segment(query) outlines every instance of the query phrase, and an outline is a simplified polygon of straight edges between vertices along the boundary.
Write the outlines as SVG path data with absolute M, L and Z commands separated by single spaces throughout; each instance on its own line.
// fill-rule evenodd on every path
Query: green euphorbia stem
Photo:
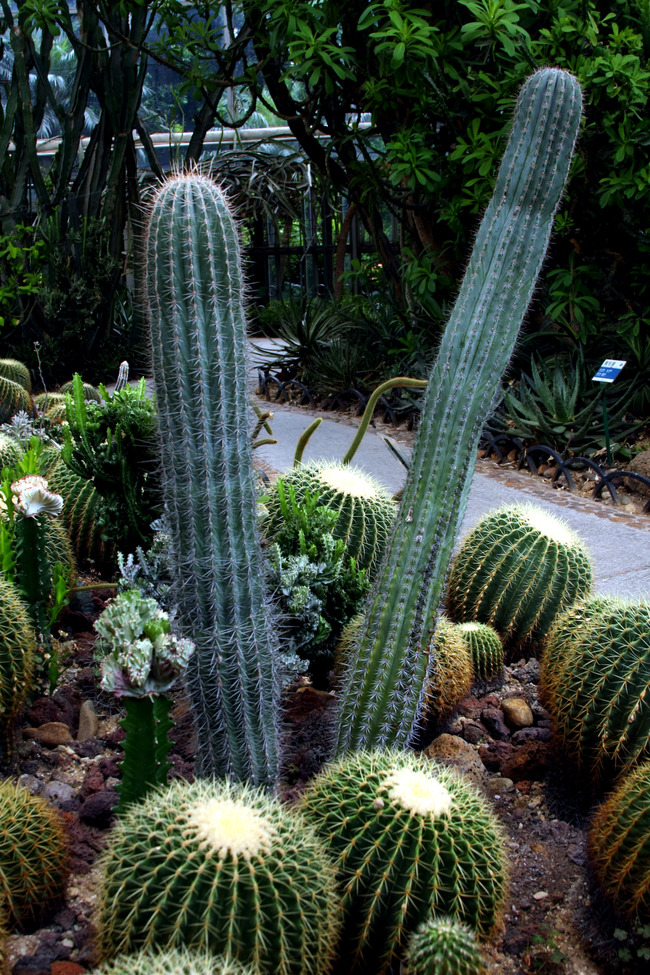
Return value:
M 129 697 L 123 698 L 127 714 L 119 723 L 126 733 L 123 745 L 124 758 L 121 764 L 122 780 L 118 790 L 121 796 L 117 812 L 123 812 L 131 803 L 140 801 L 151 789 L 166 784 L 168 772 L 171 766 L 166 757 L 172 744 L 168 736 L 173 724 L 169 717 L 171 700 L 163 694 L 152 697 L 139 698 Z

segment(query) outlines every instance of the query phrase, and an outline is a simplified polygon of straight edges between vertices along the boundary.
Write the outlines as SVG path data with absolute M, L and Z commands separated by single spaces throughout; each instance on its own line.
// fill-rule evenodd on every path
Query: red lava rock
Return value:
M 523 779 L 528 780 L 538 780 L 544 777 L 548 763 L 548 745 L 540 741 L 532 740 L 519 747 L 510 757 L 505 758 L 501 764 L 501 773 L 515 781 Z
M 481 703 L 476 697 L 470 696 L 466 696 L 460 703 L 457 714 L 469 717 L 474 717 L 481 709 Z
M 101 827 L 107 826 L 113 815 L 115 808 L 119 801 L 119 794 L 113 790 L 104 790 L 95 793 L 86 798 L 78 810 L 79 818 L 86 822 Z
M 518 744 L 531 740 L 538 740 L 544 742 L 550 742 L 552 737 L 552 733 L 550 729 L 545 727 L 529 727 L 520 729 L 513 734 L 511 739 L 513 743 Z
M 56 961 L 52 963 L 51 968 L 50 975 L 80 975 L 88 971 L 85 967 L 75 962 L 69 961 Z
M 500 703 L 498 698 L 496 694 L 487 694 L 479 699 L 479 703 L 482 708 L 498 708 Z
M 478 749 L 480 757 L 485 767 L 490 771 L 502 771 L 502 765 L 506 758 L 512 755 L 516 750 L 515 746 L 509 742 L 499 741 L 490 741 L 488 744 L 480 745 Z M 513 776 L 506 776 L 511 778 Z
M 503 713 L 500 709 L 492 707 L 486 707 L 481 712 L 481 721 L 488 731 L 492 738 L 502 741 L 506 741 L 510 736 L 510 731 L 505 723 Z
M 93 765 L 89 769 L 84 778 L 83 783 L 79 791 L 79 795 L 84 799 L 93 793 L 101 791 L 104 787 L 104 776 L 97 765 Z
M 63 710 L 52 697 L 42 697 L 35 700 L 26 715 L 27 722 L 34 727 L 38 727 L 46 723 L 54 722 L 62 720 Z
M 11 970 L 12 975 L 51 975 L 51 967 L 52 961 L 48 955 L 40 955 L 24 956 L 18 957 Z

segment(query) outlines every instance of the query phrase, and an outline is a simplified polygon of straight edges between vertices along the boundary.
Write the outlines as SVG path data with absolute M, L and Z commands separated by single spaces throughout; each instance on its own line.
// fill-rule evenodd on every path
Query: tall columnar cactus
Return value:
M 498 632 L 510 653 L 545 636 L 557 615 L 577 601 L 590 595 L 593 573 L 591 559 L 583 543 L 567 524 L 545 510 L 533 505 L 513 505 L 488 513 L 470 532 L 452 561 L 447 590 L 447 613 L 456 622 L 474 621 L 489 624 Z
M 623 778 L 615 790 L 596 811 L 588 830 L 588 857 L 598 883 L 620 913 L 646 924 L 650 922 L 650 762 L 646 761 Z
M 355 656 L 344 681 L 339 717 L 338 752 L 351 748 L 406 743 L 419 714 L 427 661 L 420 649 L 430 642 L 455 535 L 465 510 L 479 435 L 496 395 L 499 380 L 511 353 L 545 254 L 555 214 L 564 186 L 581 117 L 581 93 L 577 80 L 562 70 L 542 69 L 527 80 L 517 101 L 513 126 L 490 203 L 483 218 L 462 287 L 443 337 L 425 396 L 417 438 L 395 530 L 382 565 Z
M 158 409 L 165 500 L 177 574 L 176 593 L 181 629 L 197 646 L 188 674 L 197 719 L 200 773 L 224 775 L 260 783 L 273 783 L 277 773 L 278 697 L 280 684 L 276 672 L 277 633 L 264 592 L 262 554 L 257 533 L 257 504 L 250 439 L 252 412 L 248 396 L 245 324 L 242 303 L 243 284 L 237 230 L 225 197 L 212 180 L 197 174 L 175 176 L 162 185 L 155 196 L 147 228 L 147 281 L 154 376 Z
M 45 799 L 34 795 L 7 779 L 0 784 L 0 901 L 5 900 L 10 917 L 19 922 L 28 922 L 43 915 L 62 894 L 69 867 L 68 846 L 63 818 Z
M 411 752 L 354 753 L 326 766 L 308 786 L 299 807 L 328 846 L 335 861 L 343 891 L 344 916 L 339 969 L 379 975 L 405 950 L 408 935 L 433 914 L 447 914 L 470 925 L 482 936 L 487 936 L 497 923 L 506 891 L 506 858 L 501 830 L 487 803 L 474 786 L 452 770 L 421 759 Z
M 340 925 L 340 907 L 333 866 L 323 844 L 301 816 L 264 792 L 245 783 L 199 780 L 192 784 L 176 781 L 164 791 L 156 791 L 128 809 L 120 818 L 103 857 L 97 917 L 100 956 L 106 960 L 120 953 L 185 946 L 193 950 L 221 953 L 272 975 L 325 975 L 331 968 Z
M 182 948 L 158 951 L 150 950 L 122 956 L 93 969 L 94 975 L 259 975 L 259 971 L 251 967 L 242 965 L 235 960 L 222 956 L 216 956 L 208 952 L 192 952 Z
M 483 957 L 474 932 L 466 925 L 452 918 L 442 916 L 433 918 L 423 923 L 409 938 L 406 962 L 409 975 L 482 975 L 485 971 Z
M 280 478 L 284 486 L 293 486 L 297 502 L 303 501 L 307 492 L 318 494 L 318 503 L 334 511 L 338 517 L 331 531 L 334 537 L 345 541 L 345 557 L 354 557 L 359 568 L 367 568 L 371 576 L 380 562 L 384 552 L 386 541 L 394 525 L 397 505 L 387 491 L 376 480 L 359 468 L 333 461 L 315 461 L 294 467 Z M 269 515 L 264 531 L 271 540 L 282 527 L 282 506 L 275 486 L 266 503 Z
M 595 781 L 631 769 L 638 761 L 650 758 L 650 600 L 626 601 L 610 599 L 599 600 L 585 617 L 585 602 L 577 609 L 584 619 L 576 624 L 572 635 L 566 616 L 561 616 L 549 637 L 542 663 L 544 699 L 552 719 L 557 742 L 573 761 Z
M 490 625 L 474 622 L 456 624 L 456 629 L 468 647 L 473 665 L 475 680 L 484 681 L 492 680 L 502 674 L 504 663 L 503 645 L 499 635 Z

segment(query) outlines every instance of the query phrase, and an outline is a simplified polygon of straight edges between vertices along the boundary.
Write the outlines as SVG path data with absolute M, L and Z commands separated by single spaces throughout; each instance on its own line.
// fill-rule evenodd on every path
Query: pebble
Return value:
M 524 728 L 532 727 L 534 721 L 533 713 L 528 703 L 525 699 L 519 697 L 505 698 L 501 703 L 501 708 L 506 724 L 512 729 L 518 730 Z
M 540 901 L 545 899 L 549 896 L 547 891 L 541 890 L 533 893 L 533 900 Z
M 512 792 L 515 787 L 513 780 L 509 778 L 500 776 L 495 777 L 490 779 L 488 783 L 488 790 L 493 797 L 497 799 L 500 794 L 505 793 Z
M 63 722 L 51 721 L 44 724 L 37 728 L 25 728 L 23 733 L 24 737 L 33 739 L 48 747 L 55 747 L 71 740 L 71 734 L 69 726 Z
M 63 802 L 67 802 L 73 799 L 75 794 L 75 790 L 71 785 L 53 779 L 44 785 L 41 794 L 44 797 L 58 803 Z
M 18 779 L 18 785 L 29 790 L 32 794 L 36 795 L 40 794 L 43 788 L 43 782 L 33 775 L 29 774 L 22 774 Z
M 87 739 L 96 737 L 98 732 L 99 722 L 95 707 L 92 701 L 88 700 L 84 700 L 81 706 L 79 714 L 79 724 L 77 736 L 77 741 L 86 741 Z

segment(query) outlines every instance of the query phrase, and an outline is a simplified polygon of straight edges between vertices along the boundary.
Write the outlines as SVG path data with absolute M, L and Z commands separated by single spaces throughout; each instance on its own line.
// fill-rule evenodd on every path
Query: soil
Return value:
M 538 697 L 539 664 L 534 657 L 507 665 L 503 681 L 475 688 L 444 725 L 423 731 L 421 744 L 431 756 L 459 767 L 485 792 L 504 828 L 511 862 L 509 894 L 501 926 L 485 950 L 487 969 L 493 975 L 610 975 L 641 975 L 649 970 L 644 957 L 650 944 L 611 911 L 591 881 L 586 850 L 586 829 L 592 796 L 553 748 L 551 722 Z M 115 591 L 99 590 L 72 604 L 61 617 L 63 672 L 56 692 L 34 699 L 19 728 L 11 765 L 3 771 L 62 810 L 72 850 L 70 875 L 62 902 L 30 929 L 10 935 L 6 949 L 6 971 L 15 975 L 80 975 L 94 965 L 92 918 L 96 894 L 98 854 L 106 843 L 114 818 L 123 732 L 118 723 L 120 715 L 112 699 L 98 691 L 93 664 L 93 621 Z M 286 695 L 284 799 L 292 801 L 328 756 L 328 726 L 336 694 L 315 689 L 305 677 Z M 195 743 L 190 707 L 180 691 L 173 713 L 172 776 L 192 779 Z M 506 698 L 522 698 L 531 708 L 533 725 L 519 727 L 505 720 L 502 704 Z M 498 476 L 513 476 L 513 460 L 498 468 L 487 459 L 478 462 Z M 82 714 L 84 727 L 90 713 L 90 734 L 78 728 Z M 398 438 L 407 443 L 409 431 L 399 431 Z M 646 520 L 642 503 L 634 515 Z

